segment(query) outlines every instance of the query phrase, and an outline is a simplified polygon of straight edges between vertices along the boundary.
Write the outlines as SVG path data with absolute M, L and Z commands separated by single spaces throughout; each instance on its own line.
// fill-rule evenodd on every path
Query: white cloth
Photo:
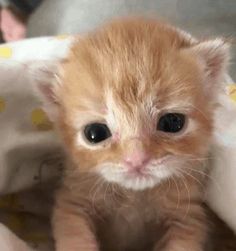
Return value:
M 225 91 L 220 98 L 220 105 L 215 116 L 215 131 L 214 135 L 215 141 L 212 150 L 210 165 L 210 171 L 211 169 L 209 184 L 207 194 L 207 200 L 209 205 L 218 215 L 222 219 L 236 232 L 236 212 L 235 208 L 236 202 L 236 86 L 230 78 L 225 79 L 229 85 L 226 84 Z
M 52 250 L 52 240 L 50 235 L 49 222 L 50 209 L 54 186 L 54 180 L 57 180 L 61 173 L 64 157 L 60 142 L 54 132 L 52 125 L 41 108 L 41 103 L 33 86 L 36 82 L 33 78 L 38 66 L 50 67 L 52 62 L 57 62 L 64 57 L 71 42 L 70 37 L 60 36 L 56 37 L 48 37 L 28 40 L 0 45 L 0 140 L 1 138 L 0 150 L 0 221 L 7 226 L 21 238 L 27 241 L 30 247 L 34 248 L 35 250 L 46 251 Z M 10 247 L 7 243 L 15 242 L 22 243 L 13 233 L 9 234 L 10 230 L 0 227 L 0 251 L 13 250 L 14 245 Z M 1 234 L 8 237 L 5 244 L 2 241 Z

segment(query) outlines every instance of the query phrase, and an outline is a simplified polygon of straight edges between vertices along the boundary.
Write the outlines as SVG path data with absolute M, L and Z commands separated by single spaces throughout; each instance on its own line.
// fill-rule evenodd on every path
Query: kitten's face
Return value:
M 59 115 L 60 127 L 70 154 L 79 169 L 83 172 L 96 172 L 108 181 L 118 183 L 124 187 L 137 190 L 155 186 L 163 180 L 176 176 L 186 175 L 191 172 L 197 162 L 203 159 L 207 152 L 212 128 L 212 109 L 210 105 L 210 98 L 204 89 L 205 80 L 204 71 L 194 53 L 190 50 L 188 42 L 180 38 L 175 31 L 164 26 L 131 22 L 131 24 L 115 24 L 80 41 L 73 48 L 69 60 L 64 63 L 63 83 L 58 94 L 58 98 L 60 102 Z

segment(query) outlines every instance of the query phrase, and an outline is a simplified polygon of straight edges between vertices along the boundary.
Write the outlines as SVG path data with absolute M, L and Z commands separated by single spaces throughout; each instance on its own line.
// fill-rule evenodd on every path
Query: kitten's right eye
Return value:
M 99 143 L 105 140 L 110 137 L 111 137 L 111 133 L 107 125 L 100 123 L 94 123 L 87 125 L 84 130 L 84 134 L 86 138 L 90 143 L 95 144 Z

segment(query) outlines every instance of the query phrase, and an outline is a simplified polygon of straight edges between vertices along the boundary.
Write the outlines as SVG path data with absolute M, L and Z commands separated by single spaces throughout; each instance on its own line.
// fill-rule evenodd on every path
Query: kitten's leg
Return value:
M 97 251 L 99 250 L 95 235 L 94 234 L 91 227 L 91 223 L 86 217 L 79 214 L 80 213 L 75 213 L 75 209 L 71 210 L 65 207 L 65 208 L 61 207 L 57 207 L 54 212 L 53 226 L 55 242 L 56 247 L 56 251 Z
M 200 212 L 196 213 L 196 215 L 192 215 L 182 216 L 182 218 L 176 219 L 168 220 L 168 229 L 166 233 L 163 237 L 157 244 L 154 249 L 154 251 L 203 251 L 207 235 L 207 231 L 206 220 L 203 211 L 203 209 L 199 209 Z

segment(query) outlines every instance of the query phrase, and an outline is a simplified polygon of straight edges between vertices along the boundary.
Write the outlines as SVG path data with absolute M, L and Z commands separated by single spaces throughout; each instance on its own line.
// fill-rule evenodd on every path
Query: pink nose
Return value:
M 126 165 L 133 169 L 139 169 L 143 167 L 148 163 L 150 159 L 147 153 L 146 153 L 142 151 L 137 151 L 125 157 L 124 161 Z

